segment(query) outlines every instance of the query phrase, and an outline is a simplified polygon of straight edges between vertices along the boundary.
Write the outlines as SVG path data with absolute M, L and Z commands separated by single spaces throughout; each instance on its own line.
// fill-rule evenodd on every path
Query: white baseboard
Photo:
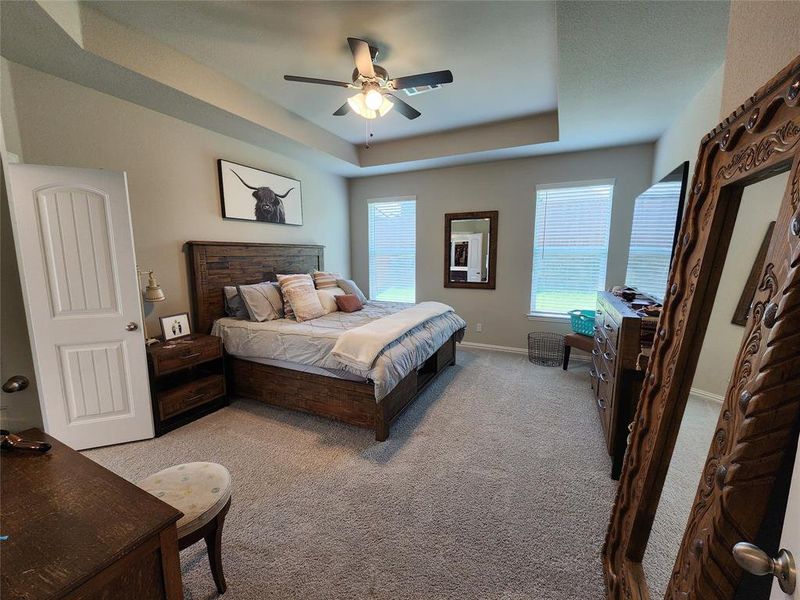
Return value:
M 487 344 L 471 342 L 461 342 L 460 345 L 464 347 L 488 350 L 507 352 L 519 354 L 527 354 L 528 352 L 527 348 L 520 348 Z
M 472 342 L 461 342 L 460 345 L 465 347 L 485 350 L 505 352 L 527 355 L 528 353 L 528 348 L 521 348 L 495 345 Z M 570 356 L 570 361 L 575 360 L 579 362 L 590 362 L 590 355 L 580 352 L 574 353 Z
M 690 388 L 690 394 L 701 398 L 711 400 L 721 404 L 724 402 L 724 396 L 716 394 L 697 388 Z

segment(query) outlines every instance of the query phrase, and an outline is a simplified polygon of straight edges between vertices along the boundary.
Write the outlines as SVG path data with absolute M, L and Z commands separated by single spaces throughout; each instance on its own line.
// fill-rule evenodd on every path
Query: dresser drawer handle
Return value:
M 594 369 L 590 367 L 589 372 L 591 378 L 596 378 L 597 376 L 597 375 Z
M 600 354 L 599 350 L 595 348 L 593 348 L 591 352 L 593 356 L 599 356 Z
M 605 341 L 606 340 L 602 337 L 598 336 L 594 338 L 597 343 L 599 344 L 603 344 Z
M 185 359 L 183 360 L 194 358 L 200 356 L 201 354 L 200 352 L 196 352 L 196 353 L 181 356 L 178 358 Z
M 605 373 L 600 373 L 599 376 L 600 380 L 607 384 L 608 380 L 608 379 Z
M 603 354 L 603 358 L 609 362 L 613 362 L 614 358 L 609 352 L 604 352 Z
M 613 327 L 607 323 L 604 323 L 603 327 L 607 330 L 609 331 L 613 330 Z
M 597 398 L 597 403 L 598 407 L 602 410 L 605 410 L 606 408 L 606 403 L 604 399 L 600 397 Z
M 187 399 L 186 402 L 186 403 L 190 403 L 198 399 L 202 398 L 207 394 L 203 393 L 201 393 Z

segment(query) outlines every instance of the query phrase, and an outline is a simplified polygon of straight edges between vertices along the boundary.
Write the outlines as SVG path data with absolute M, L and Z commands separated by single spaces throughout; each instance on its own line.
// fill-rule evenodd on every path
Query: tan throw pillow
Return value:
M 318 289 L 317 292 L 321 303 L 326 310 L 326 314 L 339 310 L 335 301 L 335 297 L 346 293 L 343 290 L 337 286 L 335 287 L 328 287 L 322 290 Z
M 298 274 L 294 275 L 276 275 L 284 297 L 284 301 L 288 303 L 295 319 L 299 321 L 304 321 L 320 317 L 326 314 L 315 289 L 311 276 L 307 274 Z
M 281 318 L 283 311 L 283 302 L 278 284 L 274 282 L 264 282 L 257 284 L 236 286 L 249 316 L 250 320 L 261 322 Z
M 345 295 L 339 295 L 335 297 L 335 301 L 339 309 L 344 312 L 355 312 L 363 309 L 363 305 L 360 300 L 356 295 L 347 294 Z
M 316 289 L 321 289 L 337 287 L 337 280 L 341 276 L 333 273 L 318 271 L 315 270 L 312 275 Z

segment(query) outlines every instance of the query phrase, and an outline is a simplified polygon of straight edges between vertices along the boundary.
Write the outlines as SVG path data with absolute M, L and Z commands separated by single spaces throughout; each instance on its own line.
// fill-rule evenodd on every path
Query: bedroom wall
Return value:
M 0 283 L 0 361 L 0 383 L 12 375 L 24 375 L 30 382 L 28 389 L 12 394 L 0 393 L 0 427 L 13 431 L 42 426 L 42 418 L 39 403 L 33 361 L 28 339 L 27 320 L 19 317 L 24 314 L 24 309 L 5 182 L 5 175 L 10 151 L 21 159 L 21 147 L 15 106 L 9 83 L 9 70 L 7 61 L 0 59 L 0 158 L 2 165 L 0 172 Z
M 656 142 L 653 168 L 652 183 L 657 182 L 681 163 L 688 160 L 690 163 L 689 182 L 692 177 L 701 139 L 718 124 L 722 96 L 723 80 L 725 64 L 723 63 Z
M 726 60 L 720 117 L 726 117 L 732 112 L 747 98 L 774 75 L 800 54 L 800 2 L 777 0 L 731 2 L 726 53 Z
M 157 317 L 190 310 L 189 284 L 183 243 L 190 240 L 245 241 L 287 243 L 312 243 L 324 245 L 326 267 L 348 275 L 350 256 L 347 186 L 345 178 L 325 173 L 289 158 L 17 64 L 8 63 L 25 159 L 27 163 L 108 169 L 127 172 L 136 254 L 140 266 L 154 269 L 167 297 L 165 302 L 149 306 L 147 325 L 150 335 L 159 332 Z M 216 159 L 222 158 L 299 179 L 302 183 L 304 223 L 303 227 L 222 220 L 221 214 Z
M 643 144 L 616 148 L 503 161 L 355 179 L 350 180 L 350 204 L 352 275 L 366 293 L 368 285 L 367 206 L 369 200 L 385 197 L 412 195 L 417 196 L 417 268 L 416 279 L 418 300 L 438 300 L 452 305 L 469 323 L 466 340 L 470 342 L 517 348 L 526 347 L 526 334 L 530 331 L 565 331 L 569 329 L 566 321 L 529 320 L 535 191 L 536 184 L 616 178 L 612 215 L 607 284 L 612 285 L 623 283 L 627 264 L 627 252 L 635 197 L 650 185 L 653 163 L 653 144 Z M 442 286 L 444 213 L 481 210 L 499 210 L 497 290 L 450 289 Z M 474 326 L 482 322 L 483 332 L 477 333 Z

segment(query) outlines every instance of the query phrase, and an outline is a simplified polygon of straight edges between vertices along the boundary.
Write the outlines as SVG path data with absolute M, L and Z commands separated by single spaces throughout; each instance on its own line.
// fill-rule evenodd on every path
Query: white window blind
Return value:
M 657 183 L 636 199 L 625 283 L 660 300 L 664 298 L 671 258 L 677 215 L 681 199 L 682 181 L 667 181 Z
M 585 184 L 568 184 L 561 186 L 537 186 L 534 237 L 531 300 L 531 314 L 562 315 L 573 309 L 593 309 L 596 305 L 597 291 L 605 289 L 605 283 L 613 188 L 613 182 L 594 182 Z
M 416 201 L 412 199 L 399 199 L 369 202 L 369 234 L 368 239 L 369 249 L 369 290 L 371 299 L 383 301 L 416 302 L 415 286 L 416 238 Z

